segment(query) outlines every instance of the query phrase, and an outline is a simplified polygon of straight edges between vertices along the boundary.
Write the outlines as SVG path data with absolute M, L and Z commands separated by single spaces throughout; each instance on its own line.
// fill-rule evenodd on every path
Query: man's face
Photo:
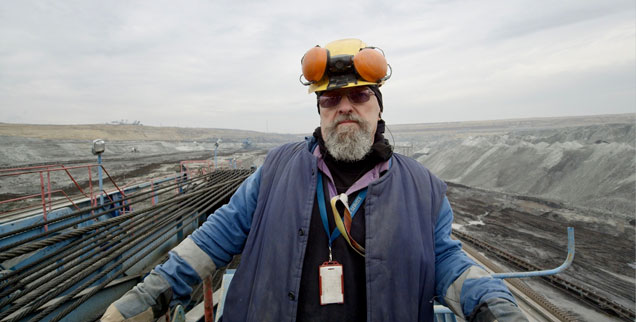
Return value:
M 337 160 L 354 161 L 362 159 L 370 149 L 377 127 L 377 122 L 380 118 L 380 108 L 377 100 L 370 89 L 366 87 L 355 87 L 324 92 L 319 99 L 322 136 L 329 151 Z

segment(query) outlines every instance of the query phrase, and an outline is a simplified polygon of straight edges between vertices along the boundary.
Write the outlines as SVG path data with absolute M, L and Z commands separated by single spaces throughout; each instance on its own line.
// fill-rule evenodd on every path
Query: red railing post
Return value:
M 41 191 L 41 197 L 43 209 L 43 219 L 45 223 L 44 228 L 45 232 L 48 231 L 48 225 L 46 224 L 47 220 L 47 213 L 45 196 L 44 187 L 44 181 L 42 171 L 39 172 L 40 177 Z
M 51 193 L 51 189 L 50 172 L 48 166 L 47 169 L 47 184 L 48 194 L 49 212 L 53 211 L 52 210 L 52 206 Z
M 152 180 L 151 179 L 150 184 L 153 198 L 152 196 L 152 205 L 155 205 L 155 198 L 154 181 Z
M 204 280 L 204 312 L 205 322 L 214 322 L 213 302 L 212 275 L 208 275 Z

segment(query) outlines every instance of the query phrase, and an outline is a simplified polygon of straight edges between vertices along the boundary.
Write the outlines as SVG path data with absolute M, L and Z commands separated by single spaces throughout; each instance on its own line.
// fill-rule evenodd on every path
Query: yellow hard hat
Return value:
M 307 51 L 301 60 L 303 74 L 299 78 L 303 85 L 309 86 L 309 93 L 359 86 L 373 85 L 380 86 L 392 75 L 386 72 L 392 68 L 387 63 L 383 52 L 378 48 L 368 46 L 359 39 L 344 39 L 330 42 L 323 48 L 317 46 Z M 303 76 L 306 81 L 302 80 Z

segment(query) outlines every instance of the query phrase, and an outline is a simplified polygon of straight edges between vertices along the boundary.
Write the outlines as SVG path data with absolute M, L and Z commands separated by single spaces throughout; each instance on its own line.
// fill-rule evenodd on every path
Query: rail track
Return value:
M 542 278 L 558 288 L 582 300 L 607 313 L 628 321 L 634 321 L 636 317 L 636 313 L 630 309 L 623 306 L 602 296 L 598 295 L 595 291 L 583 286 L 577 285 L 564 279 L 557 275 L 551 275 L 542 277 Z M 545 269 L 537 266 L 521 259 L 497 247 L 473 237 L 460 231 L 454 230 L 453 235 L 472 246 L 483 250 L 522 270 L 529 271 L 533 271 Z M 574 321 L 573 317 L 558 309 L 554 310 L 556 307 L 541 297 L 534 300 L 539 304 L 560 318 L 564 321 Z M 515 284 L 514 279 L 508 282 Z M 530 293 L 529 297 L 537 297 Z

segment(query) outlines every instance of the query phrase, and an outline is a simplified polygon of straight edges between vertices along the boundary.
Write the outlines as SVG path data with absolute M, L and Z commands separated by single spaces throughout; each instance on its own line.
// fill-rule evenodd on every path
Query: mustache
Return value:
M 335 118 L 333 123 L 336 124 L 340 123 L 344 121 L 354 121 L 358 123 L 361 123 L 362 119 L 359 117 L 355 115 L 351 114 L 341 114 Z

